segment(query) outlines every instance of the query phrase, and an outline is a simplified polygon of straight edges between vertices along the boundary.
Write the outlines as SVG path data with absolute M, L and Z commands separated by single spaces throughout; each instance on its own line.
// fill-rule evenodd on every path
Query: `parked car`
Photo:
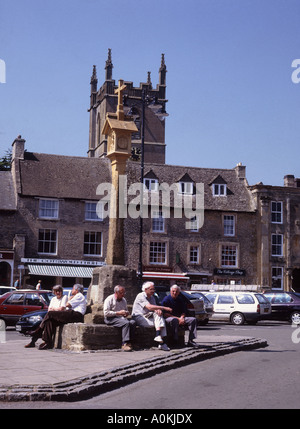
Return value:
M 254 324 L 258 321 L 266 318 L 271 312 L 271 306 L 268 300 L 264 296 L 263 294 L 250 292 L 223 292 L 209 292 L 205 293 L 206 297 L 214 303 L 214 313 L 211 318 L 211 320 L 229 322 L 235 325 L 241 325 L 245 323 Z
M 273 291 L 263 293 L 265 297 L 271 304 L 271 313 L 267 319 L 282 321 L 288 321 L 294 324 L 300 324 L 300 294 L 293 292 Z
M 187 305 L 189 316 L 196 317 L 197 321 L 199 324 L 206 320 L 208 316 L 204 308 L 204 303 L 202 299 L 186 293 L 185 291 L 181 291 L 182 296 L 185 298 Z M 164 297 L 170 294 L 170 290 L 163 286 L 155 286 L 155 297 L 158 304 L 160 306 Z
M 42 309 L 39 310 L 27 313 L 25 315 L 21 316 L 17 323 L 16 324 L 16 330 L 22 334 L 26 335 L 28 331 L 34 330 L 38 328 L 39 325 L 45 316 L 48 310 Z M 64 295 L 70 296 L 72 289 L 73 288 L 64 288 Z M 85 288 L 83 293 L 85 297 L 86 296 L 88 288 Z
M 204 309 L 207 314 L 207 317 L 199 323 L 202 325 L 207 324 L 212 316 L 214 312 L 214 308 L 213 304 L 203 293 L 190 290 L 184 290 L 185 293 L 190 295 L 201 300 L 203 300 L 204 305 Z
M 4 321 L 7 326 L 15 326 L 20 317 L 27 313 L 34 311 L 43 309 L 47 311 L 51 299 L 53 295 L 51 291 L 41 290 L 16 290 L 16 291 L 7 293 L 0 297 L 0 319 Z
M 7 293 L 7 292 L 11 292 L 18 289 L 14 288 L 16 287 L 6 286 L 0 286 L 0 296 L 1 296 Z
M 15 326 L 16 327 L 16 331 L 20 332 L 22 334 L 26 335 L 29 331 L 37 329 L 40 324 L 45 316 L 47 312 L 47 310 L 42 309 L 36 311 L 30 312 L 20 317 Z
M 71 293 L 73 288 L 71 287 L 65 287 L 67 288 L 63 288 L 63 294 L 68 296 L 68 299 L 71 295 Z M 87 296 L 88 288 L 84 288 L 83 293 L 83 295 L 86 297 Z

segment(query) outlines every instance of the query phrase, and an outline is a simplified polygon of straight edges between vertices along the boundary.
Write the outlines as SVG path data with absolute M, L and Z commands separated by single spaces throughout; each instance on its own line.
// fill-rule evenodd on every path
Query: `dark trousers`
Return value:
M 185 317 L 185 323 L 184 328 L 188 327 L 189 333 L 189 341 L 191 341 L 197 337 L 197 323 L 196 318 L 192 317 Z M 172 336 L 175 341 L 178 341 L 178 336 L 179 322 L 177 318 L 172 317 L 168 317 L 167 319 L 166 317 L 166 322 L 170 327 Z
M 109 318 L 105 318 L 105 322 L 107 325 L 111 325 L 115 327 L 123 329 L 122 330 L 122 343 L 126 343 L 131 342 L 134 336 L 136 326 L 136 322 L 134 320 L 130 319 L 129 320 L 123 317 L 113 317 Z
M 48 312 L 39 326 L 42 330 L 42 337 L 43 341 L 52 346 L 53 337 L 55 330 L 57 326 L 69 323 L 74 323 L 83 322 L 83 315 L 79 312 L 72 310 L 64 310 L 60 311 L 48 311 Z

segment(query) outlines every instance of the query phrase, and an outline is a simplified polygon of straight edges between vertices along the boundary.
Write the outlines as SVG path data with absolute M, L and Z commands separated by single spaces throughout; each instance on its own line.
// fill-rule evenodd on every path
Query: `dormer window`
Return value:
M 158 189 L 158 181 L 157 179 L 149 178 L 144 178 L 144 185 L 145 189 L 149 190 L 150 191 L 157 191 Z
M 221 175 L 218 175 L 210 184 L 210 185 L 212 189 L 212 195 L 215 197 L 223 197 L 228 195 L 232 195 L 233 193 L 229 190 L 227 186 L 227 182 L 223 179 Z
M 145 173 L 143 184 L 144 182 L 144 188 L 150 191 L 158 191 L 159 182 L 157 177 L 153 171 L 151 169 L 146 175 Z
M 193 195 L 194 191 L 194 183 L 190 176 L 187 174 L 185 174 L 178 182 L 178 192 L 182 194 L 189 195 Z
M 213 195 L 216 196 L 226 196 L 227 194 L 227 185 L 225 184 L 219 184 L 215 183 L 214 185 L 213 183 Z
M 179 182 L 179 193 L 190 195 L 194 194 L 193 193 L 193 183 L 189 182 Z

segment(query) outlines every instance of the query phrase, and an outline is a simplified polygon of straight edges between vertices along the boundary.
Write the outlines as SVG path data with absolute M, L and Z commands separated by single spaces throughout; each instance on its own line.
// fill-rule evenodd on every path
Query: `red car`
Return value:
M 4 321 L 6 326 L 13 326 L 16 324 L 20 317 L 29 312 L 30 312 L 42 309 L 48 309 L 51 299 L 54 295 L 53 295 L 52 291 L 40 290 L 15 290 L 17 291 L 6 293 L 0 297 L 0 320 Z

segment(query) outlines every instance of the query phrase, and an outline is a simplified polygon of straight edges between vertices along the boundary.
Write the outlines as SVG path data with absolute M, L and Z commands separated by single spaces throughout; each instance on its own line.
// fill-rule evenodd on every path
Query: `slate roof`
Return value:
M 0 210 L 16 210 L 16 202 L 14 188 L 12 175 L 11 171 L 0 171 Z
M 249 212 L 254 212 L 255 208 L 252 196 L 249 190 L 247 181 L 238 177 L 236 169 L 225 169 L 203 168 L 179 166 L 164 164 L 145 164 L 144 173 L 144 178 L 151 170 L 151 176 L 158 178 L 159 184 L 166 183 L 170 185 L 183 180 L 181 179 L 190 177 L 194 183 L 204 183 L 204 206 L 205 210 L 216 210 L 238 212 L 236 211 Z M 128 170 L 128 184 L 133 183 L 140 180 L 140 164 L 130 163 Z M 213 196 L 212 187 L 213 183 L 226 184 L 228 189 L 228 196 Z
M 65 156 L 25 152 L 25 159 L 20 161 L 20 172 L 21 194 L 25 196 L 31 196 L 49 198 L 67 198 L 89 200 L 95 200 L 99 198 L 96 194 L 97 185 L 106 182 L 111 183 L 111 173 L 110 160 L 106 158 L 101 159 L 95 158 Z M 204 206 L 206 210 L 211 210 L 253 212 L 255 209 L 250 191 L 246 180 L 239 178 L 235 169 L 220 169 L 179 166 L 164 164 L 145 164 L 144 177 L 148 174 L 152 177 L 157 177 L 159 184 L 166 183 L 170 185 L 177 183 L 184 178 L 189 178 L 195 183 L 204 183 Z M 140 182 L 140 163 L 128 162 L 127 167 L 128 185 Z M 227 184 L 228 196 L 213 197 L 212 188 L 212 183 Z
M 46 154 L 31 153 L 25 152 L 25 159 L 20 161 L 20 170 L 21 190 L 22 196 L 32 196 L 50 198 L 65 198 L 93 200 L 98 199 L 96 192 L 97 186 L 102 182 L 111 182 L 110 162 L 109 159 L 105 159 L 65 156 Z

